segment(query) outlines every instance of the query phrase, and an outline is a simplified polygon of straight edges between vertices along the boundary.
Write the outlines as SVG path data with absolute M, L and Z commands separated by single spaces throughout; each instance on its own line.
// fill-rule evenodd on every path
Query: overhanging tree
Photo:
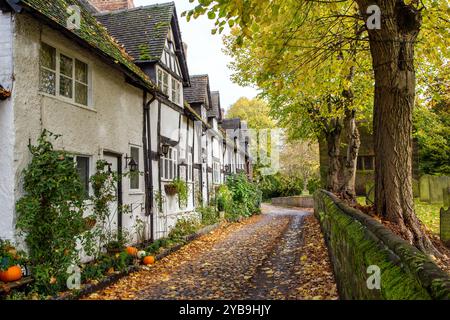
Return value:
M 422 11 L 425 7 L 423 3 L 429 6 L 426 14 L 430 22 L 436 21 L 435 15 L 430 14 L 436 11 L 442 20 L 448 23 L 447 1 L 430 0 L 426 1 L 380 0 L 375 1 L 381 12 L 380 29 L 365 30 L 367 37 L 363 40 L 369 43 L 375 81 L 374 100 L 374 118 L 373 122 L 376 158 L 375 203 L 377 211 L 387 219 L 397 224 L 403 236 L 422 250 L 430 253 L 437 252 L 424 232 L 414 212 L 412 186 L 412 114 L 415 96 L 415 77 L 414 54 L 415 45 L 422 23 Z M 368 20 L 367 8 L 374 3 L 367 0 L 355 0 L 359 14 L 352 13 L 355 2 L 345 1 L 274 0 L 270 1 L 246 0 L 202 0 L 196 8 L 188 13 L 188 17 L 207 13 L 210 19 L 216 19 L 217 30 L 222 31 L 227 23 L 231 26 L 239 25 L 238 45 L 244 38 L 256 40 L 253 35 L 266 28 L 271 28 L 277 23 L 284 27 L 282 20 L 292 22 L 290 28 L 274 32 L 275 41 L 270 42 L 275 50 L 287 47 L 296 36 L 296 31 L 302 28 L 308 19 L 315 19 L 316 25 L 322 33 L 319 38 L 316 31 L 313 38 L 302 39 L 305 56 L 292 56 L 300 67 L 315 61 L 323 60 L 349 39 L 354 38 L 345 22 L 351 19 Z M 446 41 L 435 37 L 436 46 Z M 280 54 L 287 53 L 281 50 Z

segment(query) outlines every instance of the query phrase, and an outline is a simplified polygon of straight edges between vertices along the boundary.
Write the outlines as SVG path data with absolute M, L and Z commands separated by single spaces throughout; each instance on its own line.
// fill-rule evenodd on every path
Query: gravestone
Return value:
M 446 208 L 448 209 L 446 210 L 443 208 L 441 208 L 440 213 L 440 236 L 441 240 L 446 246 L 450 248 L 450 208 Z
M 443 188 L 443 200 L 444 208 L 446 208 L 450 207 L 450 185 L 449 187 Z
M 430 193 L 429 180 L 429 176 L 427 175 L 423 175 L 425 176 L 420 177 L 419 183 L 420 197 L 420 201 L 427 202 L 431 201 L 430 200 Z

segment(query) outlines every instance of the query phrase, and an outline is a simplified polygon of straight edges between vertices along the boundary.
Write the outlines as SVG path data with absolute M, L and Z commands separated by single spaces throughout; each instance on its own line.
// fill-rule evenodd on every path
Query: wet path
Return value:
M 177 252 L 157 262 L 151 269 L 136 272 L 105 289 L 88 297 L 92 299 L 299 299 L 298 287 L 301 283 L 301 266 L 303 239 L 303 224 L 309 213 L 305 211 L 275 207 L 266 205 L 262 215 L 253 217 L 244 222 L 225 226 L 190 243 Z

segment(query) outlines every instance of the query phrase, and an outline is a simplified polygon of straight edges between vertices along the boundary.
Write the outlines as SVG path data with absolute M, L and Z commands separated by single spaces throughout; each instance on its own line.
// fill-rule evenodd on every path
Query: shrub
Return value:
M 303 179 L 293 176 L 289 176 L 279 173 L 273 175 L 261 176 L 260 185 L 264 200 L 270 200 L 271 198 L 292 196 L 301 195 L 304 188 L 304 184 Z
M 216 201 L 217 209 L 219 212 L 224 211 L 229 211 L 232 206 L 233 202 L 232 198 L 232 194 L 226 185 L 222 185 L 220 186 L 219 186 L 216 192 Z
M 66 271 L 70 265 L 78 263 L 77 240 L 81 240 L 81 234 L 85 231 L 86 225 L 83 216 L 85 194 L 72 158 L 66 152 L 54 150 L 52 144 L 47 138 L 51 137 L 57 140 L 58 136 L 44 130 L 39 138 L 36 146 L 28 146 L 33 157 L 31 162 L 24 171 L 24 187 L 25 195 L 17 202 L 16 207 L 18 215 L 17 226 L 19 232 L 25 236 L 25 240 L 29 250 L 29 255 L 36 286 L 45 293 L 51 294 L 55 293 L 65 285 L 67 276 Z
M 314 192 L 322 187 L 320 179 L 316 178 L 308 180 L 307 187 L 308 191 L 310 195 L 314 194 Z
M 169 239 L 175 242 L 177 242 L 182 241 L 185 236 L 195 233 L 200 227 L 200 223 L 195 219 L 191 218 L 182 218 L 184 219 L 179 219 L 176 224 L 171 230 L 168 236 Z
M 262 193 L 256 185 L 256 184 L 250 182 L 244 174 L 239 174 L 228 177 L 226 184 L 232 196 L 233 205 L 231 206 L 235 207 L 240 204 L 245 205 L 241 209 L 245 208 L 243 215 L 247 215 L 246 216 L 260 212 L 260 207 L 262 200 Z
M 215 208 L 216 207 L 209 206 L 211 207 L 207 207 L 199 208 L 198 210 L 201 216 L 201 221 L 202 225 L 212 225 L 218 222 L 219 222 L 219 217 L 218 213 Z

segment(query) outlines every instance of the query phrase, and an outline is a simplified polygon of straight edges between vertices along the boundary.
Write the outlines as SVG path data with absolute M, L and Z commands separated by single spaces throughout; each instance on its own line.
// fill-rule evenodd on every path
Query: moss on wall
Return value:
M 382 225 L 370 217 L 339 202 L 333 195 L 321 190 L 315 193 L 315 214 L 319 218 L 332 261 L 340 295 L 342 299 L 368 299 L 407 300 L 450 299 L 450 280 L 447 274 L 441 270 L 422 253 L 392 233 Z M 381 288 L 369 290 L 367 286 L 367 280 L 371 274 L 367 274 L 367 268 L 371 265 L 379 266 L 381 273 Z

